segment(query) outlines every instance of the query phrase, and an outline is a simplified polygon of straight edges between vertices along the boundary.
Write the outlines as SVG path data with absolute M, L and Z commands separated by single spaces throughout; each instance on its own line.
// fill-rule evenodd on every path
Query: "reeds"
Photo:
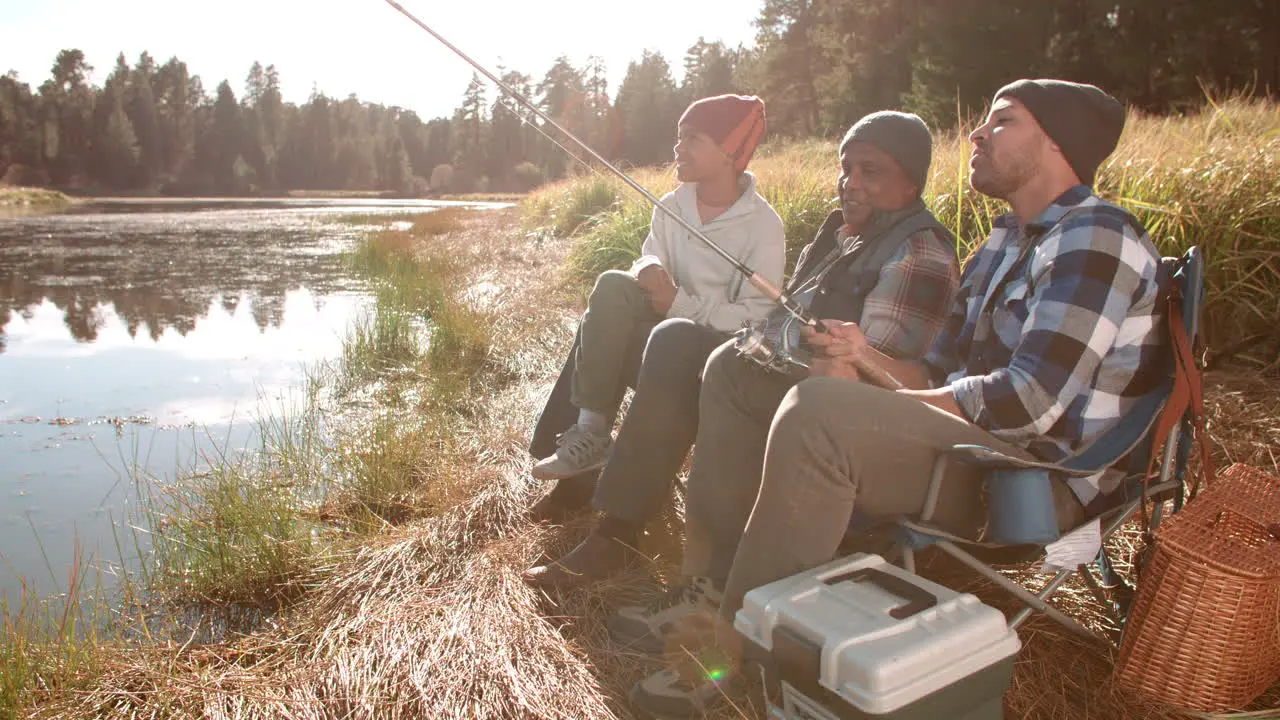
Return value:
M 78 687 L 97 675 L 102 655 L 101 643 L 105 638 L 101 603 L 82 601 L 103 591 L 77 542 L 72 564 L 67 573 L 67 585 L 58 593 L 47 597 L 25 583 L 14 605 L 0 598 L 0 718 L 17 717 L 22 710 L 54 694 Z

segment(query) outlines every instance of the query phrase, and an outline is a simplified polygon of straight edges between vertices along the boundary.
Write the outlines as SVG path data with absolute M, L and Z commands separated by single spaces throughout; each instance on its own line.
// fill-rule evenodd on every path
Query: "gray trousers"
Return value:
M 748 590 L 830 561 L 845 534 L 855 506 L 871 518 L 918 514 L 924 503 L 937 451 L 958 443 L 980 444 L 1011 455 L 1027 457 L 1026 451 L 1004 442 L 971 423 L 907 396 L 844 379 L 810 378 L 786 392 L 768 431 L 761 475 L 732 477 L 716 471 L 690 477 L 689 517 L 706 518 L 716 513 L 709 506 L 694 507 L 694 484 L 718 483 L 697 493 L 700 502 L 717 502 L 732 513 L 714 525 L 721 536 L 688 534 L 688 543 L 705 542 L 715 551 L 694 548 L 686 551 L 686 573 L 726 580 L 722 616 L 731 618 Z M 933 522 L 957 534 L 975 538 L 985 522 L 981 473 L 961 465 L 952 465 L 943 483 Z M 1060 529 L 1069 529 L 1084 519 L 1084 510 L 1065 483 L 1054 482 L 1054 497 Z M 704 387 L 702 411 L 705 426 L 712 424 L 712 379 L 709 372 Z M 723 548 L 733 542 L 736 548 L 729 565 L 723 565 Z M 736 414 L 729 408 L 716 415 L 731 424 Z M 698 461 L 702 452 L 700 427 Z M 705 466 L 717 469 L 708 457 Z M 730 426 L 716 432 L 730 434 Z
M 596 478 L 594 472 L 559 482 L 556 490 L 572 504 L 584 503 L 594 487 L 594 506 L 611 516 L 643 526 L 660 512 L 694 439 L 698 423 L 698 400 L 702 371 L 709 353 L 728 338 L 727 334 L 682 318 L 668 318 L 654 326 L 644 307 L 638 310 L 635 283 L 626 273 L 605 272 L 598 281 L 572 349 L 535 428 L 529 454 L 538 459 L 555 453 L 557 436 L 577 421 L 579 406 L 570 397 L 596 397 L 594 410 L 615 414 L 626 386 L 636 390 L 609 462 Z M 615 373 L 604 372 L 618 362 Z
M 654 328 L 645 347 L 634 395 L 614 447 L 612 456 L 599 477 L 593 503 L 596 508 L 611 516 L 643 526 L 661 511 L 692 444 L 699 424 L 699 394 L 703 369 L 709 354 L 726 340 L 727 334 L 682 318 L 668 318 Z

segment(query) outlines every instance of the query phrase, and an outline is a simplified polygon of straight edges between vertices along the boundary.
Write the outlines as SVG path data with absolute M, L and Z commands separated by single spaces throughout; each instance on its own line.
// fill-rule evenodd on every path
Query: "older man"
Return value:
M 833 323 L 829 334 L 811 336 L 825 376 L 808 379 L 789 392 L 773 421 L 758 496 L 735 556 L 719 611 L 721 661 L 727 665 L 715 677 L 732 678 L 733 635 L 725 630 L 748 590 L 831 560 L 855 507 L 873 518 L 917 513 L 923 505 L 936 452 L 957 443 L 981 444 L 1014 456 L 1060 461 L 1114 426 L 1137 399 L 1158 382 L 1156 356 L 1164 350 L 1157 327 L 1158 254 L 1143 228 L 1129 213 L 1096 197 L 1090 189 L 1097 167 L 1114 150 L 1123 127 L 1124 107 L 1097 87 L 1053 80 L 1020 80 L 997 91 L 986 122 L 971 134 L 970 182 L 977 191 L 1009 202 L 1013 213 L 997 218 L 991 235 L 967 265 L 948 323 L 922 363 L 887 356 L 868 346 L 865 330 L 851 323 Z M 694 714 L 723 691 L 725 683 L 667 669 L 641 682 L 632 694 L 634 703 L 665 715 Z M 981 480 L 974 472 L 954 466 L 945 482 L 934 520 L 954 533 L 973 537 L 984 522 Z M 1054 496 L 1059 526 L 1066 530 L 1086 517 L 1086 506 L 1114 489 L 1108 476 L 1055 483 Z M 891 392 L 850 381 L 858 375 L 850 359 L 868 354 L 912 389 Z

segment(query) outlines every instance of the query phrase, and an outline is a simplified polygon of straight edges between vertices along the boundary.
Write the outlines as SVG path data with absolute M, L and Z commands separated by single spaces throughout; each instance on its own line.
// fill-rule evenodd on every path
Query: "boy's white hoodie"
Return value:
M 667 316 L 686 318 L 721 331 L 733 332 L 766 316 L 775 303 L 753 286 L 724 259 L 665 214 L 654 208 L 650 231 L 642 247 L 641 256 L 631 268 L 635 274 L 645 266 L 658 263 L 667 271 L 678 290 Z M 695 183 L 684 183 L 660 200 L 723 249 L 776 286 L 781 286 L 785 268 L 785 242 L 782 221 L 774 209 L 756 191 L 756 177 L 744 172 L 740 181 L 745 186 L 737 201 L 721 215 L 703 225 L 698 212 Z

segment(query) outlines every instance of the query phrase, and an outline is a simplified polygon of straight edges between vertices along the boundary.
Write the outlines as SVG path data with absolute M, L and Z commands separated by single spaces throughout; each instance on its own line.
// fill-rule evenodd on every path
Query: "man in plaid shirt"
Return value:
M 1158 254 L 1144 230 L 1129 213 L 1098 198 L 1083 184 L 1065 191 L 1033 220 L 1020 228 L 1016 212 L 996 219 L 991 236 L 968 263 L 948 323 L 925 359 L 933 387 L 948 388 L 962 416 L 1004 442 L 1019 446 L 1038 459 L 1058 462 L 1078 452 L 1124 417 L 1138 398 L 1156 387 L 1162 379 L 1157 358 L 1167 351 L 1159 332 L 1155 332 Z M 1116 488 L 1093 477 L 1066 480 L 1083 505 Z
M 840 149 L 841 173 L 837 184 L 842 201 L 801 255 L 787 288 L 793 297 L 808 299 L 814 314 L 859 322 L 871 344 L 892 357 L 919 361 L 943 325 L 960 276 L 953 237 L 930 213 L 921 199 L 931 159 L 931 133 L 920 118 L 905 113 L 881 112 L 864 117 L 847 133 Z M 724 580 L 757 491 L 769 422 L 786 392 L 807 374 L 801 366 L 786 372 L 763 367 L 739 355 L 733 341 L 716 348 L 708 359 L 700 387 L 697 378 L 664 378 L 642 375 L 640 383 L 648 402 L 677 402 L 672 393 L 700 393 L 694 461 L 689 481 L 688 521 L 689 571 L 714 597 Z M 658 441 L 670 432 L 666 428 L 631 428 L 634 442 L 627 448 L 621 443 L 610 464 L 627 471 L 602 474 L 593 503 L 603 514 L 594 532 L 564 557 L 525 572 L 525 580 L 542 588 L 563 588 L 597 580 L 624 567 L 646 523 L 661 512 L 689 446 Z M 623 642 L 645 641 L 650 621 L 666 622 L 667 614 L 642 608 L 623 608 L 610 624 Z M 771 322 L 788 316 L 778 308 Z
M 833 558 L 855 508 L 872 517 L 914 515 L 923 507 L 936 452 L 958 443 L 982 445 L 1015 457 L 1056 461 L 1078 451 L 1119 422 L 1134 401 L 1158 381 L 1156 356 L 1163 351 L 1157 307 L 1159 254 L 1136 218 L 1091 194 L 1095 170 L 1115 148 L 1124 123 L 1124 107 L 1096 87 L 1053 80 L 1021 80 L 998 90 L 985 123 L 971 134 L 970 182 L 977 191 L 1007 201 L 1013 212 L 996 220 L 991 236 L 968 262 L 946 326 L 922 362 L 889 357 L 870 344 L 865 330 L 852 323 L 828 322 L 829 333 L 807 335 L 819 358 L 815 374 L 789 391 L 772 422 L 760 489 L 733 562 L 716 621 L 718 644 L 688 648 L 709 671 L 695 674 L 667 668 L 636 685 L 634 703 L 669 716 L 695 715 L 735 685 L 733 617 L 748 590 L 820 565 Z M 951 465 L 932 521 L 955 534 L 975 538 L 985 521 L 980 474 L 970 468 Z M 1075 483 L 1053 482 L 1057 522 L 1064 531 L 1084 521 L 1086 504 L 1110 488 L 1094 479 Z M 893 392 L 858 383 L 852 357 L 869 356 L 910 388 Z

